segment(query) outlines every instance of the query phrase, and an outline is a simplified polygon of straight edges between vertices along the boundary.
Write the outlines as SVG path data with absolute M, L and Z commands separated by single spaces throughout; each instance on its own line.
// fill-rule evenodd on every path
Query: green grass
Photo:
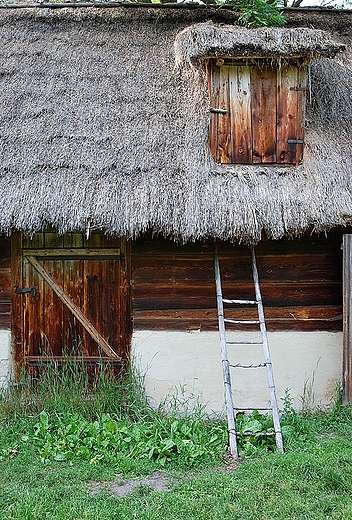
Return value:
M 330 412 L 298 415 L 287 405 L 283 419 L 285 435 L 286 453 L 266 452 L 261 445 L 252 457 L 246 457 L 236 470 L 224 471 L 226 464 L 223 458 L 225 426 L 221 421 L 207 421 L 199 409 L 184 415 L 173 405 L 167 415 L 150 409 L 139 384 L 129 378 L 118 384 L 111 378 L 104 376 L 92 386 L 90 379 L 78 374 L 50 374 L 35 385 L 27 382 L 0 399 L 0 518 L 28 520 L 135 519 L 147 520 L 234 519 L 352 519 L 352 409 L 336 404 Z M 171 482 L 169 491 L 155 491 L 143 484 L 123 498 L 116 498 L 107 483 L 95 495 L 92 490 L 94 483 L 106 483 L 132 478 L 143 478 L 159 470 Z M 132 430 L 139 431 L 139 442 L 134 438 L 132 444 L 140 444 L 140 451 L 134 456 L 128 441 L 119 443 L 114 436 L 123 427 L 127 428 L 124 435 L 133 438 Z M 164 454 L 150 448 L 150 443 L 160 447 L 164 441 L 167 445 Z M 81 442 L 92 449 L 80 452 Z M 217 441 L 210 440 L 217 435 Z M 62 443 L 66 448 L 60 451 Z

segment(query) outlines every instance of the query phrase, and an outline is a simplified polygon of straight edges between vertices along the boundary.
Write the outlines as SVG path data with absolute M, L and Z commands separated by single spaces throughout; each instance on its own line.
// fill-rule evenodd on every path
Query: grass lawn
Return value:
M 181 418 L 165 417 L 142 406 L 130 407 L 130 400 L 113 399 L 115 388 L 105 389 L 104 398 L 80 400 L 80 393 L 75 390 L 75 400 L 59 391 L 56 395 L 42 391 L 3 397 L 0 403 L 0 518 L 4 520 L 17 519 L 103 519 L 171 519 L 175 520 L 206 519 L 352 519 L 352 409 L 337 405 L 328 413 L 302 416 L 287 409 L 284 415 L 286 454 L 270 452 L 260 445 L 237 466 L 224 460 L 223 454 L 226 435 L 224 423 L 208 422 L 198 414 Z M 126 484 L 131 491 L 120 498 L 119 492 Z M 157 490 L 149 477 L 153 476 L 163 487 Z M 110 400 L 103 401 L 110 392 Z

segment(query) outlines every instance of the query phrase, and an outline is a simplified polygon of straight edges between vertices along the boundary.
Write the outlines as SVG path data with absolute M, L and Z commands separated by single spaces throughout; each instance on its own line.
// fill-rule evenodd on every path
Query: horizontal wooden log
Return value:
M 325 256 L 321 255 L 305 255 L 295 256 L 291 255 L 283 257 L 267 256 L 262 259 L 258 259 L 258 268 L 261 282 L 281 280 L 279 282 L 304 282 L 326 280 L 341 282 L 340 255 Z M 147 259 L 143 258 L 136 259 L 133 265 L 133 284 L 139 284 L 148 283 L 152 281 L 159 283 L 186 283 L 190 285 L 203 284 L 212 284 L 214 280 L 214 269 L 212 259 L 193 259 L 182 257 L 176 259 L 152 257 Z M 249 259 L 233 259 L 220 259 L 223 284 L 233 283 L 246 281 L 251 282 L 252 278 L 252 273 L 250 268 Z
M 0 305 L 0 330 L 11 330 L 11 317 L 10 306 L 8 306 L 8 311 L 4 310 Z
M 11 251 L 11 242 L 10 238 L 6 237 L 0 237 L 0 267 L 3 267 L 4 265 L 9 267 L 10 265 Z
M 0 303 L 1 307 L 4 304 L 6 305 L 6 315 L 10 310 L 10 305 L 12 293 L 13 292 L 11 284 L 11 269 L 10 265 L 11 257 L 11 243 L 9 238 L 0 238 Z M 1 313 L 3 308 L 0 308 Z
M 342 330 L 342 306 L 313 306 L 308 308 L 304 307 L 275 308 L 271 307 L 265 307 L 265 314 L 268 330 L 324 330 L 337 331 Z M 217 310 L 211 309 L 188 309 L 148 311 L 134 311 L 134 329 L 139 330 L 217 330 Z M 227 317 L 233 319 L 251 319 L 255 318 L 255 310 L 247 308 L 236 309 L 232 308 L 225 311 Z M 248 325 L 240 325 L 232 326 L 228 323 L 227 330 L 244 330 L 253 331 L 258 330 L 258 326 Z
M 216 305 L 215 286 L 163 285 L 154 284 L 145 284 L 141 286 L 134 286 L 133 293 L 134 310 L 160 309 L 210 308 Z M 301 284 L 261 284 L 263 301 L 265 306 L 280 306 L 295 305 L 299 306 L 320 305 L 333 305 L 341 301 L 341 286 L 338 282 L 326 283 L 322 282 L 314 284 L 309 283 Z M 238 285 L 228 290 L 224 284 L 223 293 L 224 298 L 252 299 L 254 295 L 253 285 Z
M 283 255 L 286 254 L 324 254 L 335 253 L 340 249 L 342 242 L 342 235 L 349 232 L 347 228 L 330 231 L 328 235 L 310 235 L 297 239 L 284 239 L 279 241 L 269 240 L 264 240 L 256 246 L 256 254 L 258 258 L 263 254 Z M 212 258 L 213 252 L 213 245 L 212 241 L 191 243 L 184 245 L 179 245 L 171 240 L 160 238 L 153 238 L 146 236 L 137 240 L 132 243 L 132 257 L 139 256 L 166 256 L 179 255 L 193 257 L 199 257 L 199 256 Z M 238 256 L 248 256 L 249 252 L 249 247 L 245 245 L 234 245 L 227 242 L 217 242 L 220 257 L 231 256 L 235 254 Z
M 13 293 L 13 289 L 11 285 L 11 275 L 10 270 L 5 271 L 7 272 L 1 272 L 0 270 L 0 300 L 3 301 L 5 300 L 10 302 L 11 301 L 11 297 Z

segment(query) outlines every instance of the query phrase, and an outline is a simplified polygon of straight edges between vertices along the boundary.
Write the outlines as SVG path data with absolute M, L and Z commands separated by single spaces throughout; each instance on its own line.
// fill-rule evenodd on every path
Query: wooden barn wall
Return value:
M 333 233 L 328 239 L 316 237 L 290 241 L 266 242 L 257 247 L 257 257 L 264 303 L 269 330 L 342 330 L 342 268 L 341 233 Z M 178 246 L 169 240 L 144 238 L 132 243 L 132 280 L 134 329 L 189 330 L 195 329 L 216 330 L 215 294 L 212 249 L 211 243 L 201 243 Z M 220 248 L 224 295 L 230 297 L 251 296 L 253 292 L 247 247 L 221 244 Z M 11 277 L 10 262 L 11 250 L 9 238 L 0 238 L 0 330 L 11 330 Z M 251 311 L 246 309 L 230 310 L 229 316 L 249 316 Z
M 11 242 L 9 238 L 0 237 L 0 330 L 11 330 Z
M 257 259 L 268 330 L 342 331 L 342 255 L 341 248 L 342 234 L 337 232 L 329 235 L 328 239 L 315 236 L 294 240 L 284 240 L 279 242 L 267 241 L 256 247 Z M 134 242 L 132 246 L 132 280 L 134 329 L 173 330 L 217 330 L 217 320 L 212 247 L 210 242 L 178 246 L 169 240 L 145 238 Z M 219 247 L 224 298 L 253 298 L 253 286 L 248 247 L 221 243 Z M 233 308 L 227 310 L 227 317 L 249 319 L 254 317 L 255 308 Z M 246 325 L 243 330 L 254 330 Z

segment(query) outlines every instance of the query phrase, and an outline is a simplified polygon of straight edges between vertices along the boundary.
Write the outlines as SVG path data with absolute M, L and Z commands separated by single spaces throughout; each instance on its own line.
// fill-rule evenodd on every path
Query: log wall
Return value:
M 268 330 L 342 331 L 342 255 L 341 248 L 342 234 L 335 232 L 327 238 L 315 236 L 297 240 L 269 241 L 262 242 L 257 248 L 257 260 Z M 159 330 L 217 330 L 217 318 L 212 248 L 211 242 L 179 246 L 165 239 L 152 239 L 147 237 L 132 243 L 132 276 L 134 329 Z M 231 298 L 253 298 L 254 292 L 251 275 L 249 247 L 220 243 L 219 248 L 224 297 Z M 227 311 L 227 317 L 249 319 L 254 317 L 255 308 L 232 308 Z M 242 327 L 246 330 L 254 330 L 249 325 Z
M 289 241 L 263 242 L 257 249 L 257 259 L 266 314 L 269 330 L 342 330 L 342 270 L 341 233 L 333 233 L 328 239 L 315 237 Z M 178 246 L 169 240 L 153 239 L 146 237 L 132 243 L 132 275 L 134 328 L 138 329 L 175 330 L 216 330 L 217 322 L 215 303 L 215 289 L 211 243 L 201 243 Z M 224 297 L 252 297 L 253 292 L 247 247 L 219 244 L 224 291 Z M 11 330 L 11 277 L 10 262 L 11 250 L 9 238 L 0 238 L 0 330 Z M 239 309 L 230 311 L 229 316 L 250 316 L 250 309 Z

